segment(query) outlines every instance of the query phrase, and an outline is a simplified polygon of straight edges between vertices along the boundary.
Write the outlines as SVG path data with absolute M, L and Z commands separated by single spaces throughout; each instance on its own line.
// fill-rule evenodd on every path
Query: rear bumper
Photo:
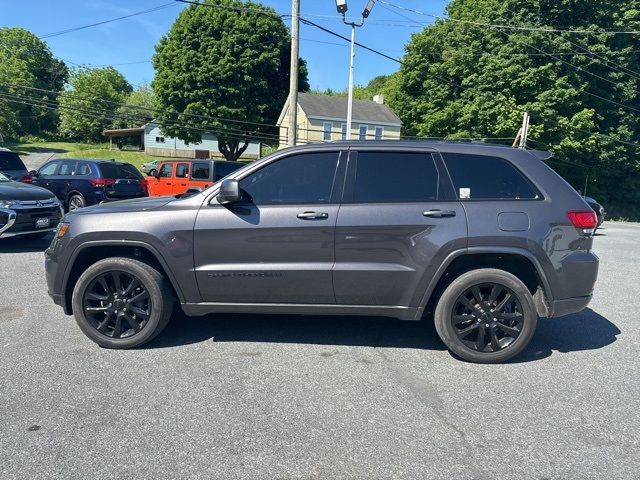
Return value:
M 590 302 L 592 298 L 592 294 L 587 296 L 576 297 L 560 300 L 556 300 L 552 302 L 552 317 L 560 317 L 582 311 Z

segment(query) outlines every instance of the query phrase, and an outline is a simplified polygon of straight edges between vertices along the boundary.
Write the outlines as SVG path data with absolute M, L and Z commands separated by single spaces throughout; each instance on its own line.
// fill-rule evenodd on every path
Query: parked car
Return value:
M 596 214 L 598 223 L 597 224 L 598 229 L 602 224 L 606 216 L 606 213 L 604 208 L 601 204 L 591 197 L 585 196 L 584 198 L 588 205 L 593 209 Z
M 155 196 L 184 194 L 187 190 L 195 188 L 206 189 L 245 164 L 240 162 L 233 162 L 217 160 L 168 160 L 160 163 L 156 175 L 148 180 L 149 195 Z
M 0 173 L 0 238 L 20 236 L 27 237 L 39 237 L 47 235 L 50 231 L 55 230 L 63 215 L 61 204 L 51 192 L 41 188 L 10 180 L 6 175 Z
M 37 171 L 30 172 L 30 177 L 24 181 L 47 189 L 54 193 L 68 211 L 72 211 L 87 206 L 111 201 L 143 197 L 147 196 L 146 180 L 138 170 L 132 165 L 127 163 L 105 160 L 75 159 L 56 159 L 46 163 Z
M 186 197 L 156 197 L 87 208 L 67 215 L 45 256 L 48 292 L 67 314 L 74 314 L 79 327 L 91 340 L 107 348 L 132 348 L 148 342 L 167 325 L 177 300 L 187 315 L 232 312 L 391 316 L 407 320 L 433 319 L 438 333 L 450 350 L 467 361 L 491 363 L 507 360 L 523 350 L 534 334 L 538 316 L 557 317 L 580 311 L 590 302 L 600 260 L 591 250 L 597 218 L 581 196 L 543 162 L 548 153 L 481 144 L 391 141 L 348 142 L 286 148 L 236 171 L 203 192 Z
M 28 177 L 28 170 L 20 158 L 16 153 L 4 148 L 0 148 L 0 172 L 12 180 L 21 181 Z
M 154 176 L 157 172 L 158 165 L 160 164 L 161 160 L 152 160 L 152 161 L 144 163 L 141 165 L 140 170 L 144 173 L 151 176 Z

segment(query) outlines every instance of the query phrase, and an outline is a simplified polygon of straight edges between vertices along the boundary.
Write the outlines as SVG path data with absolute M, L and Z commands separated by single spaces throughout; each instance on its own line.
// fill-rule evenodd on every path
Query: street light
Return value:
M 350 141 L 351 137 L 352 114 L 353 100 L 353 78 L 355 51 L 355 27 L 363 27 L 365 19 L 370 15 L 376 0 L 368 0 L 367 4 L 362 13 L 362 17 L 359 23 L 347 21 L 345 15 L 348 9 L 346 0 L 336 0 L 336 6 L 338 13 L 342 15 L 343 24 L 344 23 L 351 26 L 351 40 L 350 59 L 349 76 L 348 99 L 347 126 L 346 139 Z

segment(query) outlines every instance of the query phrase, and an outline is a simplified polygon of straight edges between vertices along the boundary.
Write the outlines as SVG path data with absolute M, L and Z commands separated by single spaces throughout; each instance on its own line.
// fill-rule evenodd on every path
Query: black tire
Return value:
M 151 169 L 148 173 L 148 176 L 155 176 L 157 173 L 157 169 L 153 168 L 155 169 Z
M 116 349 L 135 348 L 148 342 L 157 336 L 166 326 L 171 318 L 174 305 L 174 295 L 170 284 L 165 277 L 150 265 L 131 258 L 114 257 L 101 260 L 90 266 L 79 278 L 74 288 L 72 296 L 72 306 L 76 321 L 85 335 L 102 347 Z M 118 276 L 118 283 L 129 277 L 133 279 L 130 287 L 136 279 L 140 284 L 129 293 L 135 297 L 142 292 L 148 300 L 145 307 L 136 306 L 127 302 L 125 293 L 128 288 L 123 285 L 112 289 L 122 293 L 114 299 L 104 288 L 106 299 L 95 300 L 97 286 L 101 279 L 110 278 L 114 279 Z M 129 320 L 134 320 L 137 315 L 134 309 L 141 312 L 139 330 L 135 329 Z M 91 310 L 105 309 L 105 312 L 85 312 L 85 307 Z M 105 313 L 102 321 L 99 313 Z M 116 337 L 116 327 L 120 333 Z M 115 283 L 108 282 L 111 288 Z M 107 326 L 100 328 L 105 321 Z M 127 304 L 118 306 L 117 302 Z M 120 328 L 116 325 L 119 318 Z M 125 316 L 125 310 L 131 309 Z M 97 305 L 91 309 L 89 305 Z M 144 313 L 140 308 L 145 308 Z M 121 330 L 126 327 L 126 332 Z
M 519 353 L 527 346 L 535 331 L 538 317 L 531 294 L 522 281 L 512 274 L 499 269 L 478 269 L 460 275 L 445 290 L 439 300 L 435 310 L 434 319 L 436 329 L 442 340 L 453 353 L 464 360 L 477 363 L 498 363 L 506 361 Z
M 82 195 L 77 193 L 70 196 L 67 202 L 67 208 L 69 212 L 82 208 L 86 207 L 86 201 Z

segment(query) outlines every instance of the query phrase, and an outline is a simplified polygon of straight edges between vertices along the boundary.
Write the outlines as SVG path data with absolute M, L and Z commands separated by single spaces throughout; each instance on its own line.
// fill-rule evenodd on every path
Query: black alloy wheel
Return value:
M 510 346 L 521 334 L 524 324 L 524 315 L 522 305 L 516 294 L 506 286 L 494 283 L 483 283 L 467 289 L 457 298 L 451 313 L 451 322 L 457 337 L 468 347 L 479 352 L 497 352 Z
M 83 302 L 83 308 L 85 317 L 93 327 L 101 334 L 114 339 L 128 338 L 140 332 L 147 324 L 150 318 L 153 306 L 149 292 L 140 279 L 130 273 L 116 270 L 103 273 L 97 276 L 89 285 L 85 291 Z

